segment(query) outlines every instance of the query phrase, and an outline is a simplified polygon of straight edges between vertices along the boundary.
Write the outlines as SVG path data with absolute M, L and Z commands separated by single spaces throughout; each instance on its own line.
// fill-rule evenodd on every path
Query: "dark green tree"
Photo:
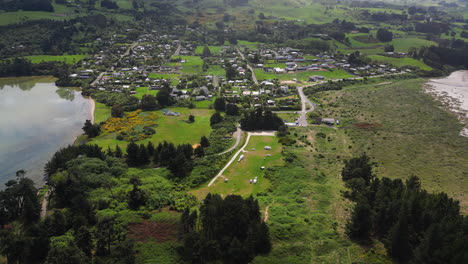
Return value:
M 217 98 L 214 103 L 214 107 L 216 111 L 225 111 L 226 107 L 226 102 L 224 98 L 220 97 L 221 98 Z
M 210 120 L 210 124 L 213 128 L 213 125 L 220 123 L 223 121 L 223 118 L 219 112 L 215 112 L 211 117 Z
M 114 105 L 113 107 L 112 105 L 111 111 L 111 115 L 112 117 L 121 118 L 124 116 L 124 110 L 122 106 L 120 105 Z
M 200 141 L 200 145 L 204 148 L 206 148 L 210 146 L 210 143 L 207 137 L 206 136 L 202 136 Z

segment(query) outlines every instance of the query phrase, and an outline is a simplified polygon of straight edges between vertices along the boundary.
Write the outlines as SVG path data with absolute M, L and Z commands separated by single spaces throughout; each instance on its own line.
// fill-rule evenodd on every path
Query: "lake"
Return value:
M 55 79 L 51 77 L 21 77 L 19 78 L 0 78 L 0 189 L 9 180 L 15 178 L 16 171 L 22 169 L 26 170 L 26 176 L 34 180 L 39 187 L 43 184 L 43 169 L 45 164 L 58 149 L 74 142 L 75 138 L 82 133 L 82 127 L 86 119 L 92 119 L 92 101 L 83 97 L 77 89 L 59 88 L 54 83 Z

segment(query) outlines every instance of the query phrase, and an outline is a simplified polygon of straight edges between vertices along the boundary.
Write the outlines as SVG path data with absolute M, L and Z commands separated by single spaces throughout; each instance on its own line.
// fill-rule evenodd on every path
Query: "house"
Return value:
M 334 125 L 335 123 L 335 119 L 331 118 L 323 118 L 321 119 L 321 123 L 323 123 L 329 125 Z
M 206 100 L 206 97 L 204 96 L 196 96 L 195 99 L 197 101 L 201 101 Z

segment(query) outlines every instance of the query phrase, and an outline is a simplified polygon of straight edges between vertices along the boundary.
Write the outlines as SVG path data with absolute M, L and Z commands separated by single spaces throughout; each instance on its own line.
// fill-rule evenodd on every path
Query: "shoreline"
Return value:
M 431 95 L 440 102 L 451 112 L 456 115 L 458 119 L 465 127 L 459 133 L 461 136 L 468 137 L 468 70 L 461 70 L 450 73 L 452 74 L 443 78 L 435 79 L 429 79 L 426 83 L 424 90 L 427 93 Z
M 91 106 L 90 110 L 91 108 L 90 112 L 91 116 L 90 119 L 92 124 L 94 124 L 94 118 L 95 106 L 95 102 L 93 98 L 91 97 L 88 98 L 91 100 Z

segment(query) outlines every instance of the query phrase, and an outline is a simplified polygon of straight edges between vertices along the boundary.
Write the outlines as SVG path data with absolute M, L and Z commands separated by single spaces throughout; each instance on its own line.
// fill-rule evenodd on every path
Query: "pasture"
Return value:
M 104 131 L 98 136 L 92 139 L 90 143 L 92 144 L 96 144 L 104 149 L 109 147 L 114 148 L 117 144 L 124 150 L 129 142 L 116 139 L 118 133 L 124 129 L 138 128 L 144 126 L 156 123 L 156 133 L 145 139 L 137 142 L 139 144 L 141 143 L 146 144 L 150 141 L 155 144 L 165 141 L 171 142 L 175 144 L 180 144 L 187 143 L 192 145 L 198 143 L 199 143 L 201 137 L 206 136 L 208 137 L 211 131 L 210 118 L 215 111 L 208 109 L 168 108 L 169 110 L 180 113 L 180 116 L 165 116 L 161 110 L 149 112 L 140 112 L 140 117 L 150 114 L 156 114 L 156 119 L 151 118 L 150 123 L 139 122 L 131 127 L 124 127 L 121 129 L 108 133 Z M 189 115 L 195 115 L 195 123 L 189 123 L 188 120 Z
M 212 186 L 203 185 L 202 187 L 191 192 L 200 199 L 204 198 L 209 192 L 214 193 L 218 193 L 222 195 L 235 194 L 246 196 L 253 194 L 257 194 L 266 190 L 270 185 L 269 181 L 264 177 L 265 171 L 274 166 L 278 166 L 283 164 L 281 151 L 282 147 L 277 138 L 273 136 L 251 136 L 250 140 L 243 153 L 239 154 L 236 159 L 226 170 L 223 175 L 229 182 L 225 182 L 224 178 L 220 177 L 217 180 Z M 250 179 L 254 179 L 256 176 L 258 179 L 256 184 L 248 182 Z M 264 150 L 265 146 L 270 146 L 272 150 Z M 238 162 L 240 155 L 244 155 L 244 159 Z M 264 171 L 260 168 L 264 166 Z

